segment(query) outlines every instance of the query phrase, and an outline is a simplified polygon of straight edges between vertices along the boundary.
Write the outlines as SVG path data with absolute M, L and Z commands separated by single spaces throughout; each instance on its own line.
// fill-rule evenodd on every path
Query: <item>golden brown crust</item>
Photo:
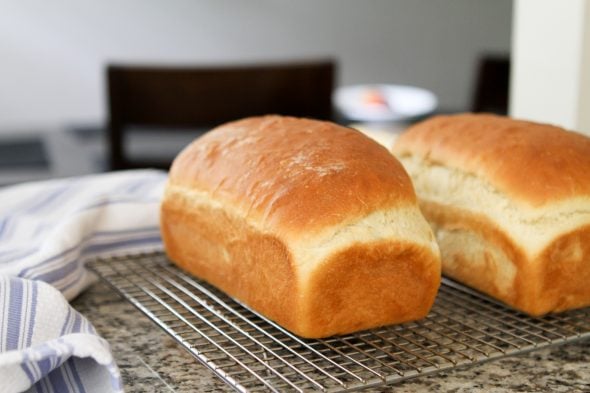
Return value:
M 420 206 L 423 213 L 433 228 L 436 235 L 440 237 L 442 230 L 450 234 L 448 240 L 440 239 L 441 255 L 443 262 L 443 274 L 490 295 L 516 308 L 522 309 L 521 299 L 529 298 L 527 287 L 533 283 L 527 278 L 528 268 L 528 262 L 522 250 L 514 244 L 508 235 L 490 221 L 483 215 L 474 214 L 459 208 L 427 201 L 421 201 Z M 510 263 L 517 271 L 510 283 L 498 282 L 498 271 L 502 269 L 502 263 Z M 470 241 L 484 243 L 481 252 L 477 253 L 466 252 L 471 247 Z M 460 237 L 461 241 L 454 245 L 455 238 Z M 505 258 L 500 258 L 497 253 Z
M 168 257 L 185 270 L 207 281 L 235 297 L 247 303 L 254 309 L 289 328 L 296 326 L 296 299 L 294 295 L 298 289 L 290 256 L 283 243 L 274 237 L 257 232 L 241 221 L 236 219 L 222 209 L 211 209 L 206 206 L 187 206 L 186 201 L 182 201 L 177 198 L 168 198 L 163 201 L 161 227 L 162 235 Z M 267 265 L 272 262 L 272 266 Z
M 440 281 L 440 259 L 429 249 L 421 246 L 391 241 L 363 244 L 359 243 L 334 254 L 308 274 L 309 280 L 301 280 L 294 265 L 293 257 L 284 243 L 275 237 L 261 233 L 241 219 L 221 209 L 212 209 L 206 205 L 187 208 L 187 202 L 174 195 L 164 200 L 162 207 L 162 234 L 169 257 L 185 270 L 207 281 L 293 332 L 303 337 L 314 338 L 346 333 L 368 328 L 418 319 L 426 315 L 433 303 Z
M 184 149 L 174 162 L 170 172 L 170 184 L 209 192 L 213 198 L 235 206 L 260 222 L 262 226 L 272 231 L 310 232 L 341 223 L 343 218 L 350 220 L 365 216 L 375 209 L 385 209 L 402 204 L 415 204 L 416 200 L 410 179 L 399 162 L 385 149 L 357 131 L 327 122 L 278 116 L 265 116 L 245 119 L 223 125 L 206 134 Z
M 532 315 L 537 315 L 590 305 L 590 218 L 590 138 L 555 127 L 490 115 L 461 115 L 436 117 L 415 126 L 397 140 L 393 150 L 402 160 L 413 176 L 423 213 L 434 227 L 440 246 L 444 273 Z
M 513 241 L 509 235 L 482 214 L 475 214 L 459 208 L 421 200 L 421 209 L 440 240 L 444 274 L 492 296 L 517 309 L 532 315 L 541 315 L 590 305 L 590 232 L 590 225 L 563 235 L 546 246 L 538 256 L 531 258 Z M 514 278 L 509 282 L 504 282 L 498 271 L 515 268 Z M 483 253 L 469 253 L 473 246 L 470 242 L 480 242 Z M 462 240 L 458 244 L 454 244 L 458 239 Z
M 401 156 L 412 155 L 453 168 L 457 168 L 485 179 L 494 187 L 511 198 L 534 206 L 538 206 L 574 197 L 590 195 L 590 138 L 549 125 L 540 124 L 491 115 L 462 114 L 449 116 L 438 116 L 414 126 L 398 138 L 393 149 L 394 154 Z
M 418 209 L 412 185 L 400 163 L 383 148 L 354 130 L 319 121 L 269 116 L 242 120 L 219 127 L 187 147 L 174 162 L 161 208 L 161 227 L 163 240 L 170 259 L 186 270 L 216 286 L 286 328 L 304 337 L 321 337 L 425 317 L 433 302 L 440 282 L 440 257 L 431 231 Z
M 421 319 L 427 315 L 435 299 L 440 283 L 440 266 L 439 257 L 427 249 L 413 244 L 391 241 L 368 244 L 357 244 L 336 254 L 317 268 L 307 286 L 305 293 L 301 315 L 302 324 L 298 334 L 308 337 L 323 337 L 335 334 L 343 334 L 375 327 Z
M 541 314 L 548 310 L 557 312 L 575 308 L 590 306 L 590 224 L 563 235 L 551 243 L 539 257 L 538 262 L 539 269 L 538 296 L 534 314 Z

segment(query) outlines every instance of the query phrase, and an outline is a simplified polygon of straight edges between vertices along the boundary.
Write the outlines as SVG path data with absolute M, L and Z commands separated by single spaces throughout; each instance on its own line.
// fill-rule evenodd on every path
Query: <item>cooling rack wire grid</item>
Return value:
M 343 392 L 391 384 L 404 380 L 590 337 L 590 308 L 539 318 L 526 316 L 448 279 L 444 279 L 434 306 L 426 318 L 419 321 L 324 339 L 301 339 L 232 299 L 213 287 L 187 274 L 170 264 L 163 252 L 95 260 L 88 266 L 119 293 L 155 322 L 204 365 L 237 391 L 314 391 Z

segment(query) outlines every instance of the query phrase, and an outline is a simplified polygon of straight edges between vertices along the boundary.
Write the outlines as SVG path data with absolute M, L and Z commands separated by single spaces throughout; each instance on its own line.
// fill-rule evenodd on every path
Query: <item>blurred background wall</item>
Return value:
M 344 0 L 253 0 L 249 1 L 215 0 L 182 0 L 166 1 L 144 0 L 88 0 L 18 1 L 0 0 L 0 133 L 27 129 L 50 130 L 79 124 L 100 126 L 105 120 L 104 66 L 109 62 L 196 64 L 232 63 L 320 56 L 330 56 L 339 60 L 340 72 L 338 83 L 342 85 L 373 82 L 407 84 L 428 88 L 438 95 L 442 110 L 467 110 L 470 102 L 478 55 L 489 52 L 509 53 L 510 47 L 512 0 L 370 0 L 366 1 Z

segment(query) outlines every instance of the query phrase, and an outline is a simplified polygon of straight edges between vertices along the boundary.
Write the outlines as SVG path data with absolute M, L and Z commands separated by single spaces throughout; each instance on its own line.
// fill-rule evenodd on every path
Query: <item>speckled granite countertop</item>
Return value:
M 164 332 L 130 304 L 121 298 L 103 283 L 97 283 L 73 302 L 74 307 L 88 317 L 100 334 L 110 342 L 122 374 L 127 392 L 160 392 L 231 391 L 227 386 L 178 345 Z M 590 339 L 581 342 L 502 359 L 460 370 L 442 373 L 405 382 L 377 391 L 384 392 L 407 392 L 430 391 L 461 392 L 537 392 L 541 391 L 568 392 L 590 392 Z

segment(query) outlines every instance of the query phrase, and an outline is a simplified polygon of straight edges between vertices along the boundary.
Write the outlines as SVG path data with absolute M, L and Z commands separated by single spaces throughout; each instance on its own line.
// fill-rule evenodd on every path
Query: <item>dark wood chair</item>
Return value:
M 476 77 L 471 108 L 471 112 L 485 112 L 506 115 L 508 111 L 509 83 L 510 75 L 510 60 L 508 55 L 500 55 L 488 54 L 480 57 L 477 67 Z
M 108 139 L 111 170 L 150 167 L 167 169 L 171 163 L 173 156 L 163 161 L 147 157 L 135 161 L 127 154 L 126 133 L 130 128 L 143 128 L 165 133 L 166 128 L 191 130 L 208 129 L 225 122 L 249 116 L 268 114 L 277 114 L 326 119 L 333 118 L 331 96 L 334 87 L 335 63 L 329 60 L 300 63 L 213 67 L 155 67 L 112 65 L 107 68 L 108 89 L 109 127 Z

